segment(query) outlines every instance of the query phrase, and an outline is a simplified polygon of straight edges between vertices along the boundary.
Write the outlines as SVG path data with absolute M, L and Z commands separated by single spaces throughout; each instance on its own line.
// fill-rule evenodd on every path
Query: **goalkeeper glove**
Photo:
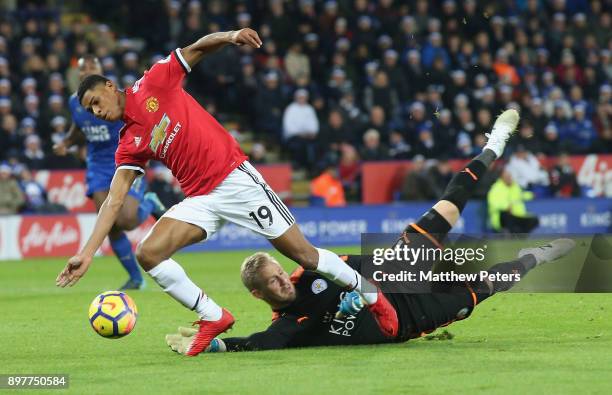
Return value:
M 339 309 L 336 315 L 336 318 L 341 318 L 345 316 L 354 315 L 358 314 L 365 305 L 363 300 L 357 291 L 352 291 L 345 294 L 339 305 Z

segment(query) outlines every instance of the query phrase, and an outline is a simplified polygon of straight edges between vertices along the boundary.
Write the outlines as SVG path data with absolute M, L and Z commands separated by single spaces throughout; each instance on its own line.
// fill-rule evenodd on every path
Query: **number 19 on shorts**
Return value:
M 263 223 L 267 223 L 268 227 L 272 226 L 273 220 L 272 213 L 268 207 L 264 205 L 259 207 L 256 212 L 253 211 L 249 212 L 249 216 L 254 220 L 261 229 L 265 229 Z

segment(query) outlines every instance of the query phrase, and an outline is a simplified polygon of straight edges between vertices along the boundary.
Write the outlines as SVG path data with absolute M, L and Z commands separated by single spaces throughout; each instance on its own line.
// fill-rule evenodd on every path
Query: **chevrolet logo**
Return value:
M 149 146 L 154 153 L 156 153 L 159 146 L 164 140 L 166 136 L 166 131 L 171 122 L 170 118 L 164 113 L 163 117 L 157 125 L 155 125 L 151 132 L 151 141 Z

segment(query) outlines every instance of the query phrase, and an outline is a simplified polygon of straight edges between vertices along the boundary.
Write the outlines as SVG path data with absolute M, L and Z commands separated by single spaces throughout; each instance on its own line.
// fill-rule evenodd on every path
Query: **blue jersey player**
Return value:
M 86 179 L 88 187 L 87 196 L 93 200 L 98 211 L 108 195 L 111 183 L 115 170 L 115 153 L 118 143 L 120 130 L 123 126 L 123 121 L 109 122 L 99 119 L 87 111 L 80 105 L 77 97 L 75 93 L 70 97 L 69 104 L 73 122 L 64 140 L 54 146 L 54 151 L 60 155 L 65 155 L 69 146 L 87 141 L 87 168 Z M 130 278 L 121 289 L 139 289 L 145 284 L 133 252 L 131 244 L 124 232 L 135 228 L 147 219 L 149 215 L 160 216 L 165 210 L 164 206 L 154 193 L 145 193 L 147 186 L 144 177 L 139 177 L 133 184 L 128 197 L 122 207 L 120 215 L 108 235 L 113 251 L 129 274 Z M 100 62 L 95 56 L 87 55 L 78 60 L 79 76 L 81 80 L 92 74 L 102 74 Z

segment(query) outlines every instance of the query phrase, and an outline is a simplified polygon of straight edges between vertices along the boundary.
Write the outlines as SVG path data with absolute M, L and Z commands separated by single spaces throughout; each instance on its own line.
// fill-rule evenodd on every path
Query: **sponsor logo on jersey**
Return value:
M 142 138 L 140 136 L 136 136 L 135 138 L 134 136 L 134 142 L 137 148 L 138 147 L 139 147 Z
M 322 279 L 316 279 L 312 284 L 311 289 L 314 294 L 318 294 L 322 292 L 327 289 L 328 286 L 326 281 Z
M 159 102 L 157 98 L 152 96 L 148 98 L 147 97 L 145 104 L 145 108 L 146 108 L 148 112 L 154 112 L 158 111 L 159 107 Z
M 164 113 L 163 117 L 157 125 L 155 125 L 151 132 L 151 141 L 149 146 L 154 153 L 156 153 L 159 146 L 164 140 L 166 136 L 166 131 L 171 122 L 169 117 Z
M 166 157 L 167 150 L 177 134 L 180 130 L 181 126 L 180 122 L 177 122 L 177 123 L 170 134 L 166 140 L 161 153 L 160 154 L 160 158 L 162 159 Z

